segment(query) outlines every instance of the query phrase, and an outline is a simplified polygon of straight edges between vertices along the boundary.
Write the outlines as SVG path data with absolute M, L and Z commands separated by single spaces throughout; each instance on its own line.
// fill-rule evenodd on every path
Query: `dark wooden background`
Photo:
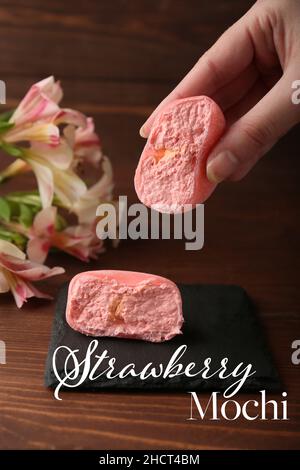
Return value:
M 96 262 L 87 267 L 65 255 L 50 256 L 48 265 L 61 264 L 68 269 L 65 275 L 50 280 L 43 287 L 54 295 L 62 282 L 81 270 L 91 268 L 110 268 L 148 271 L 169 277 L 177 282 L 232 283 L 243 285 L 257 304 L 271 349 L 288 392 L 290 421 L 284 422 L 249 422 L 242 420 L 235 422 L 186 421 L 189 408 L 189 397 L 185 394 L 158 394 L 109 393 L 93 394 L 64 393 L 62 402 L 57 402 L 43 384 L 44 367 L 53 316 L 54 302 L 32 300 L 19 312 L 8 294 L 0 297 L 0 338 L 7 344 L 7 364 L 0 367 L 0 448 L 10 449 L 19 448 L 126 449 L 167 448 L 172 449 L 299 448 L 300 432 L 299 367 L 291 365 L 291 342 L 300 337 L 299 246 L 300 161 L 298 127 L 282 140 L 243 182 L 232 184 L 222 184 L 206 204 L 205 248 L 198 252 L 186 252 L 181 241 L 124 241 L 117 250 L 111 249 Z M 63 2 L 59 0 L 0 0 L 0 79 L 6 80 L 8 107 L 14 106 L 32 83 L 51 74 L 62 80 L 65 91 L 65 105 L 94 116 L 106 152 L 113 160 L 116 182 L 116 194 L 127 194 L 134 201 L 133 174 L 143 143 L 137 132 L 146 116 L 225 29 L 246 11 L 252 1 L 216 0 L 211 2 L 196 0 L 93 0 Z M 15 180 L 12 187 L 21 189 L 20 180 Z

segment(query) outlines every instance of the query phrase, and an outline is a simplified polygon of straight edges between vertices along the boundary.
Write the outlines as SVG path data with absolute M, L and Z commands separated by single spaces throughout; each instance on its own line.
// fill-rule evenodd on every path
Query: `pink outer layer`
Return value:
M 205 96 L 198 96 L 184 99 L 176 100 L 165 106 L 155 120 L 135 173 L 135 189 L 140 200 L 147 206 L 162 212 L 176 213 L 185 210 L 184 205 L 202 203 L 210 196 L 216 186 L 207 179 L 206 172 L 206 162 L 210 151 L 222 134 L 225 128 L 225 119 L 221 110 L 213 100 Z
M 141 339 L 153 342 L 159 342 L 168 340 L 180 333 L 183 321 L 181 295 L 176 285 L 168 279 L 158 276 L 144 273 L 124 271 L 102 270 L 98 271 L 89 271 L 78 274 L 71 280 L 68 291 L 68 298 L 66 312 L 66 320 L 73 329 L 87 335 L 96 336 L 111 336 Z

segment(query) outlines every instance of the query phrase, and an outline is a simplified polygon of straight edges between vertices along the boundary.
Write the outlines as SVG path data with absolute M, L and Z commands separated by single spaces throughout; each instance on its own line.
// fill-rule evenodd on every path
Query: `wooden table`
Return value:
M 281 141 L 243 182 L 232 184 L 222 184 L 206 204 L 205 223 L 205 248 L 197 252 L 186 252 L 182 241 L 129 241 L 121 243 L 118 249 L 110 249 L 97 261 L 87 266 L 65 255 L 49 256 L 48 265 L 65 265 L 68 273 L 48 281 L 44 288 L 55 295 L 61 283 L 78 272 L 90 268 L 105 268 L 149 271 L 182 282 L 238 284 L 244 287 L 257 304 L 270 346 L 288 394 L 290 421 L 240 421 L 234 422 L 187 421 L 190 397 L 184 393 L 169 394 L 105 393 L 64 393 L 62 402 L 55 401 L 52 391 L 43 388 L 43 374 L 55 302 L 32 300 L 21 310 L 17 309 L 9 295 L 0 296 L 0 338 L 7 344 L 7 364 L 0 366 L 0 448 L 5 449 L 117 449 L 176 449 L 299 448 L 300 436 L 300 367 L 291 364 L 291 342 L 300 337 L 299 242 L 300 165 L 298 127 Z M 116 194 L 127 194 L 132 202 L 136 199 L 132 184 L 134 171 L 143 143 L 138 134 L 139 127 L 149 112 L 187 71 L 205 49 L 211 45 L 221 32 L 247 9 L 251 2 L 219 1 L 212 2 L 184 1 L 76 1 L 71 4 L 57 0 L 2 1 L 0 5 L 0 78 L 6 81 L 8 107 L 14 106 L 31 83 L 51 74 L 62 80 L 65 91 L 65 105 L 93 115 L 105 149 L 115 165 Z M 12 187 L 20 189 L 20 180 L 15 180 Z

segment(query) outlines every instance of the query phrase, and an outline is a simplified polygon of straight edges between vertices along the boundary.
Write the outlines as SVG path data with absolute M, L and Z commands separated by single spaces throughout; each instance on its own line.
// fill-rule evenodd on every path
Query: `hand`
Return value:
M 294 104 L 291 98 L 294 91 L 291 86 L 295 80 L 300 79 L 300 0 L 258 0 L 250 10 L 236 23 L 227 30 L 218 40 L 200 59 L 174 90 L 161 102 L 142 127 L 139 134 L 147 138 L 156 114 L 170 101 L 180 98 L 197 95 L 207 95 L 213 98 L 221 107 L 226 117 L 227 127 L 225 134 L 209 155 L 207 166 L 207 175 L 209 180 L 218 183 L 226 179 L 238 180 L 244 177 L 255 164 L 276 142 L 284 134 L 300 120 L 300 104 Z

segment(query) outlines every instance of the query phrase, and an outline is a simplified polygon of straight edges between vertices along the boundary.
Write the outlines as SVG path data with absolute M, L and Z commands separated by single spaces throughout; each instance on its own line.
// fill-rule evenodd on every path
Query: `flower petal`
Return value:
M 76 137 L 76 144 L 87 144 L 91 143 L 100 146 L 100 140 L 98 136 L 95 132 L 95 128 L 93 119 L 89 116 L 86 120 L 86 126 L 84 127 L 79 127 L 76 131 L 75 135 Z
M 56 103 L 60 102 L 63 96 L 63 92 L 59 81 L 55 81 L 54 76 L 50 76 L 46 78 L 35 84 L 36 87 L 38 87 L 40 91 L 44 94 L 50 99 Z
M 23 306 L 24 302 L 27 302 L 27 299 L 35 296 L 35 297 L 48 299 L 52 299 L 51 296 L 40 291 L 29 282 L 25 281 L 17 276 L 12 275 L 10 284 L 10 288 L 15 300 L 17 307 L 20 308 Z
M 44 293 L 38 289 L 33 285 L 31 283 L 27 283 L 27 285 L 30 290 L 32 295 L 29 297 L 33 297 L 34 296 L 38 298 L 48 299 L 52 299 L 54 298 L 50 295 L 46 293 Z
M 67 125 L 63 130 L 63 134 L 68 144 L 71 148 L 73 148 L 75 144 L 75 127 L 72 125 Z
M 45 260 L 47 257 L 51 244 L 50 242 L 41 238 L 37 237 L 29 240 L 27 244 L 27 249 L 26 249 L 28 257 L 30 261 L 42 264 Z
M 75 203 L 73 207 L 73 211 L 77 214 L 79 223 L 82 224 L 89 224 L 93 222 L 95 220 L 96 216 L 96 210 L 100 202 L 98 200 L 86 199 L 82 198 L 77 202 Z
M 90 241 L 93 236 L 93 234 L 90 229 L 84 226 L 79 225 L 77 226 L 70 226 L 58 233 L 56 235 L 55 239 L 56 245 L 62 249 L 75 245 L 79 243 L 89 244 Z
M 66 108 L 64 109 L 60 109 L 53 117 L 51 121 L 57 125 L 60 124 L 69 124 L 73 125 L 77 127 L 85 127 L 87 123 L 87 119 L 85 115 L 80 112 L 76 110 Z
M 62 97 L 62 91 L 59 82 L 55 82 L 53 77 L 51 76 L 33 85 L 29 90 L 11 117 L 10 122 L 15 124 L 17 126 L 43 119 L 48 119 L 59 111 L 58 103 Z
M 22 307 L 23 303 L 27 301 L 27 298 L 32 296 L 32 294 L 30 290 L 27 285 L 28 284 L 14 274 L 8 271 L 9 270 L 4 270 L 3 272 L 6 279 L 8 285 L 14 297 L 17 307 L 20 308 Z
M 0 264 L 6 269 L 11 272 L 26 280 L 33 281 L 41 280 L 59 274 L 66 272 L 63 268 L 59 267 L 50 268 L 44 265 L 28 260 L 21 260 L 12 256 L 8 255 L 2 255 L 0 260 Z
M 96 214 L 96 210 L 101 201 L 108 201 L 112 199 L 113 181 L 113 176 L 112 167 L 109 159 L 104 156 L 102 162 L 102 167 L 104 172 L 102 176 L 98 182 L 89 188 L 73 206 L 73 211 L 77 214 L 80 224 L 88 224 L 95 220 Z
M 9 286 L 10 284 L 10 289 L 14 297 L 17 307 L 20 308 L 23 306 L 24 302 L 26 302 L 28 298 L 32 296 L 30 291 L 27 286 L 25 282 L 20 279 L 19 282 L 15 276 L 11 275 L 10 277 Z
M 103 156 L 102 163 L 103 174 L 99 181 L 88 190 L 86 196 L 90 198 L 107 199 L 111 199 L 112 195 L 113 186 L 113 172 L 111 163 L 107 156 Z
M 84 182 L 76 173 L 71 170 L 61 171 L 57 170 L 53 170 L 53 174 L 55 190 L 55 193 L 65 207 L 71 208 L 76 201 L 86 192 L 87 188 Z
M 42 164 L 34 158 L 28 158 L 27 161 L 32 168 L 35 174 L 37 181 L 40 195 L 43 208 L 49 207 L 52 203 L 54 191 L 54 187 L 53 174 L 50 168 Z
M 33 226 L 33 231 L 35 235 L 48 237 L 54 234 L 55 228 L 55 223 L 57 211 L 57 207 L 51 206 L 44 209 L 37 213 L 34 219 Z
M 75 226 L 71 226 L 62 231 L 55 234 L 51 241 L 53 245 L 61 250 L 74 256 L 84 261 L 88 261 L 91 257 L 95 258 L 97 254 L 103 251 L 103 241 L 98 239 L 92 229 L 92 227 L 79 225 Z
M 75 158 L 80 161 L 83 160 L 95 166 L 97 166 L 102 157 L 102 153 L 100 145 L 100 140 L 98 136 L 94 130 L 94 124 L 93 119 L 89 117 L 87 120 L 87 124 L 85 128 L 79 127 L 75 132 L 75 144 L 74 146 Z
M 65 139 L 60 139 L 59 145 L 55 146 L 49 145 L 37 142 L 31 143 L 31 151 L 57 168 L 63 170 L 65 170 L 69 168 L 72 162 L 73 157 L 73 153 L 72 149 Z
M 13 256 L 20 259 L 21 260 L 25 260 L 26 256 L 19 248 L 12 243 L 2 239 L 0 239 L 0 264 L 1 262 L 1 256 L 4 255 L 8 255 Z
M 37 123 L 29 125 L 15 127 L 8 131 L 5 135 L 5 142 L 14 143 L 23 141 L 27 141 L 42 142 L 54 146 L 60 144 L 59 130 L 57 126 L 51 123 L 37 122 Z

